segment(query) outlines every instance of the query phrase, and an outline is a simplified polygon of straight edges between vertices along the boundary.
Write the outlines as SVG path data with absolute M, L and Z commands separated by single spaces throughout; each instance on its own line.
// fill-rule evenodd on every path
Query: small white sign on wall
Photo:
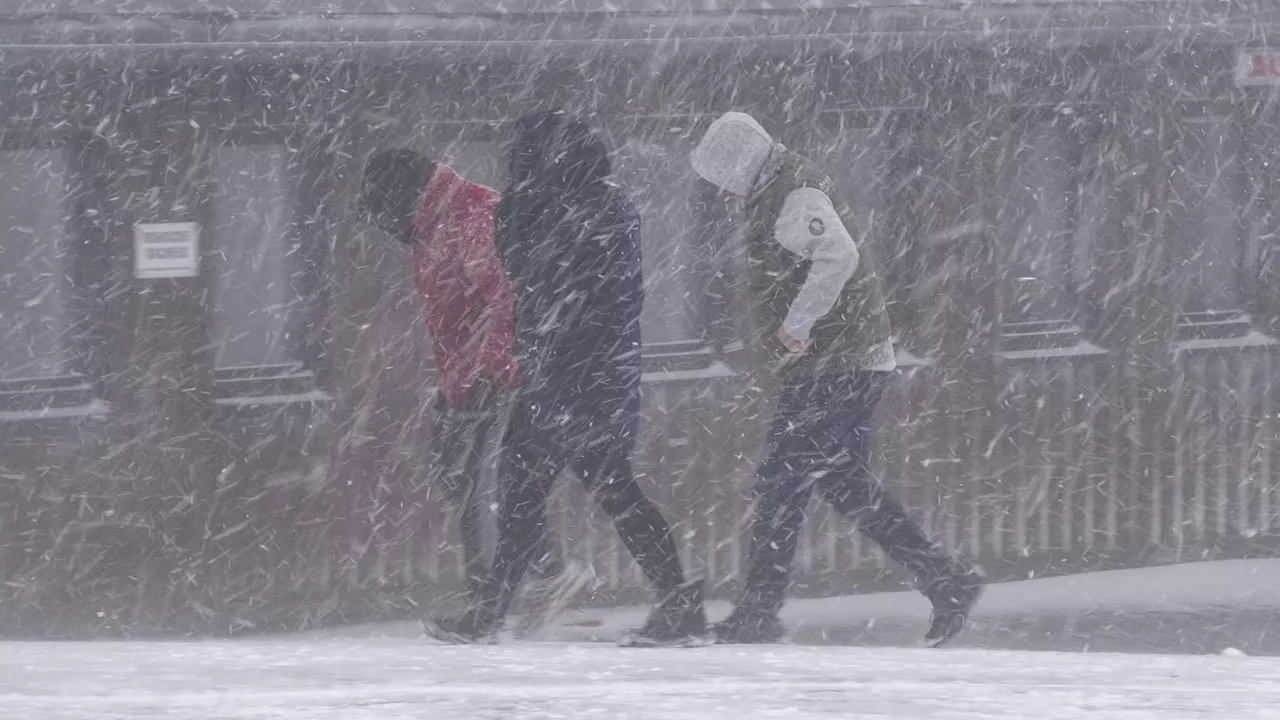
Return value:
M 199 247 L 198 243 L 199 225 L 193 222 L 176 223 L 142 223 L 135 225 L 135 276 L 143 279 L 190 277 L 199 276 Z

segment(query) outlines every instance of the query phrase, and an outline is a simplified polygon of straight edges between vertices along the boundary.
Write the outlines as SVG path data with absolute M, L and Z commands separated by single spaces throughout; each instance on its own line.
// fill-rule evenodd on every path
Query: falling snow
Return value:
M 1255 0 L 329 0 L 0 0 L 0 639 L 41 641 L 2 647 L 0 703 L 14 717 L 419 717 L 699 717 L 739 705 L 745 718 L 846 713 L 900 717 L 1273 717 L 1275 676 L 1255 655 L 1280 653 L 1266 641 L 1280 541 L 1280 282 L 1276 270 L 1280 176 L 1280 8 Z M 670 529 L 686 576 L 702 578 L 717 620 L 747 579 L 755 480 L 788 373 L 758 328 L 761 272 L 787 284 L 811 273 L 762 271 L 745 202 L 695 174 L 690 157 L 715 118 L 730 110 L 750 113 L 780 143 L 824 172 L 863 266 L 878 270 L 895 367 L 874 412 L 870 472 L 942 548 L 981 565 L 993 585 L 956 654 L 798 646 L 632 654 L 590 643 L 643 622 L 653 590 L 615 530 L 636 514 L 578 456 L 619 446 Z M 302 638 L 297 632 L 410 621 L 463 608 L 467 547 L 489 558 L 498 544 L 506 421 L 526 417 L 575 455 L 550 499 L 546 557 L 583 573 L 566 618 L 603 618 L 594 630 L 494 648 L 441 648 L 416 637 Z M 832 624 L 840 646 L 915 643 L 931 610 L 905 570 L 831 507 L 814 502 L 799 539 L 784 617 L 800 643 Z M 377 223 L 362 199 L 364 173 L 382 150 L 411 150 L 491 193 L 492 206 L 447 229 L 424 176 L 394 220 Z M 585 136 L 551 160 L 521 155 L 516 119 L 557 107 L 584 123 Z M 481 534 L 464 540 L 450 479 L 461 471 Z M 450 414 L 473 369 L 505 390 Z M 1095 649 L 1223 655 L 1196 659 L 1032 653 Z M 585 173 L 562 165 L 599 142 L 609 158 Z M 441 451 L 461 427 L 466 471 Z M 529 190 L 520 163 L 557 168 Z M 781 248 L 796 268 L 820 255 Z M 52 640 L 119 639 L 102 645 L 43 644 Z M 807 410 L 843 407 L 827 396 Z

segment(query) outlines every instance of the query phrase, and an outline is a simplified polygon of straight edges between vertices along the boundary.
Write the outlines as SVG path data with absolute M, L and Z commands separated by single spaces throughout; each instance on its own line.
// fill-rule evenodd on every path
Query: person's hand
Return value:
M 784 328 L 779 328 L 776 336 L 778 340 L 789 352 L 799 354 L 807 351 L 812 344 L 812 340 L 799 341 L 793 338 L 786 332 Z

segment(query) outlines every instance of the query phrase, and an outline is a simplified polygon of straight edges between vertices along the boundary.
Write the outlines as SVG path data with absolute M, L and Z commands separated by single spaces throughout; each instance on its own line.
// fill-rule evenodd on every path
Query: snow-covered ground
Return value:
M 939 650 L 841 645 L 724 646 L 689 650 L 626 650 L 602 641 L 643 618 L 643 608 L 569 613 L 537 641 L 470 647 L 442 646 L 423 639 L 413 623 L 392 623 L 241 640 L 153 642 L 0 642 L 0 717 L 21 720 L 118 720 L 144 718 L 195 720 L 288 720 L 582 718 L 699 720 L 728 714 L 735 720 L 787 717 L 1024 719 L 1280 718 L 1280 666 L 1274 657 L 1245 657 L 1230 649 L 1265 643 L 1271 617 L 1280 616 L 1280 559 L 1192 564 L 1001 584 L 992 588 L 959 648 Z M 928 606 L 911 592 L 792 602 L 785 613 L 801 641 L 910 644 L 922 633 Z M 1060 647 L 1017 623 L 1027 620 L 1066 619 L 1053 627 L 1079 649 L 1107 646 L 1130 651 L 1156 646 L 1181 651 L 1180 655 L 1037 652 L 992 649 Z M 1150 636 L 1184 631 L 1191 640 L 1170 645 Z M 1242 615 L 1264 619 L 1262 626 L 1231 624 Z M 721 602 L 711 609 L 714 617 L 728 608 Z M 1214 626 L 1233 628 L 1214 635 Z
M 979 648 L 1061 650 L 1120 650 L 1205 653 L 1236 647 L 1280 656 L 1280 558 L 1192 563 L 1073 575 L 991 585 L 974 615 L 972 627 L 957 641 L 960 646 Z M 791 601 L 782 613 L 797 642 L 911 646 L 925 634 L 930 604 L 917 592 L 898 592 Z M 644 621 L 647 608 L 628 608 L 617 610 L 589 610 L 566 614 L 558 625 L 543 633 L 543 638 L 560 641 L 610 638 Z M 713 603 L 709 609 L 713 618 L 729 613 L 729 603 Z
M 417 720 L 669 718 L 675 720 L 838 717 L 847 718 L 896 718 L 1170 720 L 1177 718 L 1280 718 L 1280 668 L 1273 660 L 1256 658 L 1035 653 L 964 650 L 943 651 L 789 646 L 746 648 L 724 646 L 693 650 L 634 650 L 602 644 L 533 643 L 460 647 L 403 639 L 330 640 L 281 638 L 266 640 L 214 642 L 16 643 L 0 646 L 0 705 L 6 718 L 26 720 L 99 720 L 132 718 L 180 718 L 184 720 Z
M 1010 582 L 991 586 L 977 610 L 970 628 L 958 639 L 956 646 L 975 649 L 1212 654 L 1236 647 L 1250 654 L 1280 655 L 1280 558 L 1191 563 Z M 897 592 L 790 601 L 782 613 L 796 643 L 902 647 L 916 647 L 926 630 L 930 605 L 916 592 Z M 609 640 L 644 621 L 648 607 L 571 611 L 530 640 L 553 642 Z M 416 623 L 387 623 L 317 630 L 308 636 L 317 639 L 415 638 L 421 634 Z M 727 614 L 731 606 L 725 602 L 712 602 L 707 610 L 713 621 Z

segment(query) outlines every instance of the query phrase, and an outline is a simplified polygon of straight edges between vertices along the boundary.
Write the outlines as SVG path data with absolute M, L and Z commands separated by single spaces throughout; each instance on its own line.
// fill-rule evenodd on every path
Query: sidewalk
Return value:
M 1117 652 L 1219 653 L 1231 647 L 1248 654 L 1280 655 L 1280 559 L 1196 563 L 1085 574 L 991 585 L 974 615 L 972 625 L 954 644 L 958 647 L 1017 650 Z M 796 643 L 910 647 L 918 644 L 926 629 L 930 604 L 918 593 L 902 592 L 791 601 L 782 613 Z M 646 608 L 569 612 L 534 640 L 604 640 L 644 621 Z M 712 620 L 722 618 L 731 607 L 721 601 L 708 607 Z
M 978 649 L 1089 652 L 1216 654 L 1233 648 L 1249 655 L 1280 656 L 1280 559 L 1205 562 L 1083 574 L 991 585 L 974 615 L 970 627 L 952 646 Z M 804 645 L 847 645 L 881 647 L 918 647 L 927 625 L 930 604 L 916 592 L 897 592 L 790 601 L 782 614 L 791 631 L 793 643 Z M 645 621 L 647 606 L 573 611 L 531 638 L 527 642 L 608 642 Z M 321 638 L 421 638 L 418 623 L 382 623 L 317 630 L 303 635 Z M 707 613 L 713 622 L 730 612 L 729 602 L 710 602 Z

